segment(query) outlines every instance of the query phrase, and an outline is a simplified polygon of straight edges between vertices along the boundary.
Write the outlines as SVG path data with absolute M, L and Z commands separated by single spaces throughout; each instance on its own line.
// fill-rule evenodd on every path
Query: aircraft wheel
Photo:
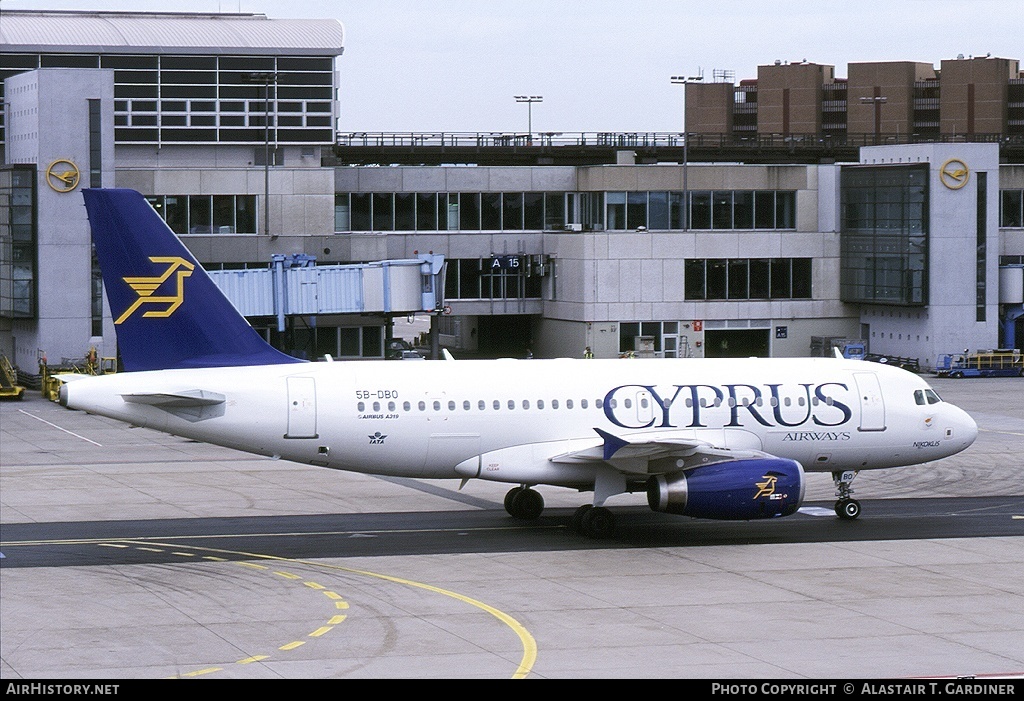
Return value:
M 522 520 L 535 520 L 540 516 L 544 508 L 544 501 L 542 495 L 538 492 L 532 489 L 520 487 L 513 497 L 511 503 L 511 509 L 509 512 L 513 517 Z
M 853 520 L 859 517 L 861 510 L 861 506 L 858 500 L 851 499 L 836 501 L 835 510 L 838 517 L 844 520 Z
M 594 508 L 592 504 L 584 504 L 576 509 L 571 518 L 569 523 L 569 527 L 571 531 L 577 534 L 583 534 L 583 521 L 587 512 Z
M 588 537 L 594 539 L 604 539 L 610 537 L 614 531 L 615 523 L 615 518 L 611 511 L 604 507 L 593 507 L 586 512 L 583 516 L 581 527 L 584 534 Z
M 504 508 L 510 515 L 515 516 L 513 509 L 513 503 L 516 496 L 525 488 L 520 486 L 513 488 L 507 492 L 504 498 Z

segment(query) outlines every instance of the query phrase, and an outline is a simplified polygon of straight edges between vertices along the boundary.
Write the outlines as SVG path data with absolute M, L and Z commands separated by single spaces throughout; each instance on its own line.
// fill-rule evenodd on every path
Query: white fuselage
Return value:
M 161 431 L 261 455 L 355 472 L 424 478 L 479 478 L 511 483 L 593 485 L 593 466 L 551 459 L 602 444 L 595 428 L 628 440 L 692 440 L 727 450 L 758 451 L 799 461 L 806 471 L 832 472 L 893 467 L 930 461 L 959 452 L 974 442 L 978 427 L 964 411 L 937 398 L 922 378 L 898 369 L 861 360 L 797 359 L 643 360 L 525 360 L 417 362 L 361 361 L 141 372 L 80 379 L 64 386 L 65 405 Z M 196 396 L 221 399 L 198 407 L 136 399 L 161 395 Z

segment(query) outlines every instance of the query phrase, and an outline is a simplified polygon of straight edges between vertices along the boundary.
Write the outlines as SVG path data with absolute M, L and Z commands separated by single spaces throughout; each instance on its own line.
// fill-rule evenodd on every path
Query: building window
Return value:
M 372 230 L 377 231 L 390 231 L 394 230 L 394 195 L 391 193 L 374 193 L 372 196 L 372 219 L 373 223 Z
M 236 233 L 251 234 L 256 233 L 256 195 L 156 195 L 145 198 L 176 234 L 232 234 Z
M 627 228 L 626 221 L 626 192 L 609 192 L 605 194 L 606 206 L 606 228 L 609 230 L 623 230 Z
M 812 299 L 812 264 L 810 258 L 742 259 L 699 259 L 687 260 L 684 265 L 684 287 L 686 300 L 746 300 L 769 299 Z
M 564 228 L 567 222 L 566 217 L 566 193 L 555 192 L 544 194 L 544 228 L 548 230 L 559 230 Z M 529 213 L 532 205 L 532 200 L 527 199 L 528 219 L 527 227 L 532 228 L 533 219 Z M 527 193 L 527 198 L 528 196 L 533 193 Z
M 394 224 L 395 231 L 412 231 L 416 229 L 416 218 L 415 214 L 416 204 L 416 196 L 412 193 L 395 193 L 394 198 L 394 211 L 395 215 Z
M 345 232 L 351 230 L 351 207 L 350 203 L 351 197 L 350 193 L 340 193 L 335 195 L 335 223 L 334 232 Z
M 976 322 L 986 322 L 987 270 L 987 173 L 983 171 L 978 171 L 976 181 L 977 192 L 976 197 Z
M 629 231 L 647 229 L 665 231 L 685 229 L 686 206 L 684 193 L 676 191 L 616 191 L 574 193 L 556 192 L 412 193 L 337 193 L 335 199 L 335 232 L 411 230 L 513 231 L 563 230 L 577 224 L 581 230 L 594 231 L 608 230 Z M 795 191 L 689 191 L 691 214 L 690 228 L 700 230 L 746 230 L 757 229 L 784 230 L 796 228 Z
M 541 277 L 538 273 L 538 264 L 530 256 L 515 256 L 518 264 L 513 267 L 494 266 L 491 259 L 451 259 L 447 261 L 447 270 L 445 278 L 445 298 L 467 300 L 496 299 L 539 299 L 541 295 Z
M 90 187 L 95 188 L 102 187 L 102 150 L 101 117 L 101 102 L 97 98 L 88 100 L 89 123 Z
M 1000 226 L 1006 228 L 1019 228 L 1024 227 L 1024 190 L 1017 190 L 1012 189 L 1001 191 L 1000 204 Z
M 653 352 L 653 356 L 671 358 L 678 357 L 679 321 L 646 322 L 620 322 L 619 327 L 619 354 L 627 354 L 641 352 L 649 353 Z M 582 401 L 582 409 L 587 407 L 586 399 Z

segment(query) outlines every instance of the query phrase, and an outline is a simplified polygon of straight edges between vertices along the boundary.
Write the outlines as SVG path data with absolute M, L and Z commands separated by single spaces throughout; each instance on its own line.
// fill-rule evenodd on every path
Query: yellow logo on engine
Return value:
M 774 494 L 777 480 L 776 476 L 767 475 L 763 478 L 767 481 L 756 483 L 754 485 L 758 487 L 758 491 L 754 497 L 755 500 L 763 496 L 770 496 Z
M 184 279 L 190 276 L 195 268 L 194 264 L 180 257 L 167 257 L 155 256 L 148 259 L 154 263 L 164 263 L 169 265 L 162 275 L 155 277 L 124 277 L 123 279 L 140 297 L 113 323 L 120 324 L 128 318 L 144 304 L 168 304 L 164 309 L 143 312 L 144 317 L 165 318 L 171 316 L 184 301 Z M 176 287 L 173 295 L 156 295 L 157 290 L 174 274 L 176 281 Z

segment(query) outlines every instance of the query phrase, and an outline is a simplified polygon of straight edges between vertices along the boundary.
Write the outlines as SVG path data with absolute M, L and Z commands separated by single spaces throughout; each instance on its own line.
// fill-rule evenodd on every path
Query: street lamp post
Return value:
M 684 85 L 683 128 L 683 143 L 684 147 L 683 162 L 683 230 L 689 230 L 689 220 L 690 208 L 688 188 L 688 134 L 686 126 L 686 85 L 693 82 L 699 82 L 703 80 L 703 74 L 698 74 L 700 75 L 687 77 L 683 76 L 671 76 L 671 80 L 672 84 Z
M 877 145 L 880 135 L 880 120 L 881 106 L 887 102 L 887 97 L 876 95 L 872 97 L 863 97 L 859 98 L 861 104 L 870 105 L 874 105 L 874 141 Z
M 269 213 L 269 162 L 270 158 L 269 137 L 270 132 L 269 125 L 270 110 L 269 105 L 269 87 L 271 83 L 277 84 L 277 74 L 272 72 L 252 72 L 247 75 L 250 82 L 263 85 L 265 109 L 264 122 L 265 141 L 264 158 L 264 191 L 264 228 L 266 234 L 270 234 Z
M 532 145 L 532 104 L 536 102 L 542 102 L 544 97 L 536 95 L 532 96 L 518 95 L 513 98 L 520 103 L 527 103 L 528 107 L 528 143 Z

